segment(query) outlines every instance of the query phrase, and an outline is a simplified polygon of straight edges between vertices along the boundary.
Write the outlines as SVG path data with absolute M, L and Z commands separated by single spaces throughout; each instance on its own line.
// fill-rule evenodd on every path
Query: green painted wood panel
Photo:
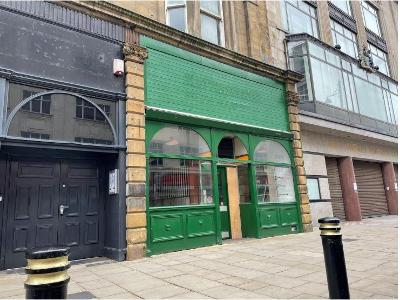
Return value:
M 301 231 L 299 221 L 297 203 L 271 203 L 269 204 L 258 205 L 259 223 L 259 237 L 263 237 L 280 235 L 284 234 L 297 233 Z
M 288 115 L 284 95 L 284 84 L 280 82 L 220 63 L 141 35 L 141 45 L 148 49 L 148 58 L 145 63 L 145 105 L 206 117 L 277 130 L 288 131 Z
M 150 220 L 148 233 L 150 237 L 150 246 L 148 250 L 150 255 L 155 254 L 199 247 L 203 246 L 212 245 L 217 243 L 216 228 L 216 215 L 215 208 L 211 207 L 170 207 L 172 208 L 151 209 L 149 213 Z

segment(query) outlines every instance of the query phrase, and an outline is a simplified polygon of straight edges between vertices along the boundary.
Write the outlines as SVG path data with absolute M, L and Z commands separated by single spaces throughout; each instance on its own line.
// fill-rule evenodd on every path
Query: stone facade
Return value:
M 293 84 L 287 84 L 286 101 L 287 99 L 289 118 L 289 123 L 290 129 L 293 134 L 293 140 L 292 144 L 294 156 L 297 179 L 298 189 L 300 196 L 301 202 L 300 206 L 303 226 L 303 230 L 306 232 L 312 231 L 312 222 L 309 199 L 307 191 L 307 183 L 304 165 L 302 146 L 300 130 L 299 119 L 298 115 L 299 113 L 298 107 L 299 97 Z
M 126 176 L 127 186 L 126 190 L 127 196 L 126 201 L 127 205 L 126 226 L 127 252 L 126 259 L 131 260 L 145 256 L 147 234 L 146 223 L 146 201 L 145 194 L 146 172 L 145 139 L 145 118 L 144 95 L 144 61 L 147 57 L 147 52 L 145 48 L 141 47 L 133 43 L 125 44 L 123 51 L 125 58 L 125 82 L 127 98 L 126 103 L 126 140 L 127 144 L 126 167 Z

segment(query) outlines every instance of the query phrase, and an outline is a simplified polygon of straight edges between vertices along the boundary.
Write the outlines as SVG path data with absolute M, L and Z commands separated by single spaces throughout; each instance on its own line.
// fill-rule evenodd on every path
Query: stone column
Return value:
M 330 45 L 333 45 L 333 40 L 330 25 L 329 7 L 327 1 L 317 1 L 317 10 L 318 20 L 320 35 L 321 40 L 326 43 Z
M 382 171 L 384 183 L 387 202 L 388 206 L 388 210 L 389 214 L 397 215 L 398 211 L 398 195 L 396 178 L 394 169 L 393 164 L 392 162 L 385 162 L 383 163 L 382 164 Z
M 352 158 L 350 157 L 338 158 L 338 169 L 339 173 L 342 192 L 345 211 L 346 216 L 346 220 L 351 221 L 361 221 L 362 217 L 359 199 L 357 190 L 355 190 L 356 184 L 355 174 L 353 164 Z
M 360 1 L 350 1 L 350 4 L 352 9 L 353 15 L 356 21 L 357 33 L 358 49 L 362 50 L 365 47 L 367 47 L 367 37 L 363 19 L 362 10 Z
M 310 210 L 310 206 L 307 189 L 305 172 L 301 139 L 299 117 L 299 110 L 298 108 L 299 98 L 298 94 L 295 90 L 294 84 L 289 84 L 288 82 L 287 86 L 286 97 L 288 107 L 289 119 L 289 123 L 290 129 L 293 134 L 293 144 L 292 142 L 294 157 L 294 162 L 296 170 L 298 187 L 297 187 L 300 195 L 301 203 L 301 212 L 303 227 L 304 232 L 308 232 L 312 231 L 312 220 Z
M 127 184 L 126 191 L 126 203 L 127 207 L 126 224 L 127 252 L 126 259 L 131 260 L 145 256 L 147 232 L 146 225 L 146 200 L 145 195 L 146 173 L 145 140 L 145 119 L 144 96 L 144 62 L 147 57 L 147 50 L 144 48 L 134 43 L 126 43 L 123 49 L 125 57 L 125 84 L 127 97 L 126 106 L 126 142 L 127 146 L 126 165 L 126 180 Z

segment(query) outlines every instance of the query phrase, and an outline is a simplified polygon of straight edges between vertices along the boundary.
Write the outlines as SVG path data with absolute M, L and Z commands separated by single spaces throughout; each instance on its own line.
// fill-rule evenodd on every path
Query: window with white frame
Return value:
M 317 9 L 309 4 L 302 1 L 282 1 L 281 4 L 282 14 L 284 27 L 291 33 L 307 33 L 317 38 L 319 38 L 318 24 L 317 19 Z
M 187 32 L 187 17 L 186 4 L 186 0 L 166 0 L 166 17 L 167 25 L 168 25 L 178 30 L 185 32 Z
M 336 7 L 340 9 L 347 14 L 351 16 L 352 14 L 350 5 L 349 1 L 343 0 L 335 0 L 330 2 L 336 6 Z
M 378 48 L 369 43 L 368 42 L 369 49 L 370 49 L 374 65 L 379 67 L 379 72 L 380 72 L 388 76 L 389 76 L 389 70 L 387 60 L 387 54 Z
M 357 58 L 357 49 L 356 34 L 351 31 L 337 22 L 331 19 L 331 27 L 333 40 L 333 44 L 336 45 L 340 45 L 343 52 L 354 58 Z
M 362 0 L 361 3 L 364 22 L 365 27 L 367 28 L 379 36 L 381 36 L 381 32 L 379 22 L 378 13 L 377 9 L 370 4 L 366 1 Z
M 205 40 L 215 44 L 223 46 L 224 44 L 223 23 L 223 19 L 221 1 L 217 0 L 201 0 L 200 3 L 201 32 L 201 37 Z

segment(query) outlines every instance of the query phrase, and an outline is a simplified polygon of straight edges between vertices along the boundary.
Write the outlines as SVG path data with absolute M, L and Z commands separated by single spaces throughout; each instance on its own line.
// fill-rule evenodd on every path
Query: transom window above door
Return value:
M 3 134 L 9 137 L 44 141 L 45 140 L 71 143 L 105 145 L 112 145 L 116 144 L 116 132 L 114 127 L 116 120 L 116 102 L 99 99 L 90 99 L 77 94 L 59 90 L 53 90 L 49 91 L 34 87 L 11 83 L 10 86 L 7 108 L 7 116 L 6 123 Z
M 205 157 L 211 157 L 211 152 L 205 140 L 195 131 L 184 127 L 176 126 L 167 126 L 158 131 L 151 141 L 149 147 L 149 151 L 153 153 L 171 154 L 196 156 Z

